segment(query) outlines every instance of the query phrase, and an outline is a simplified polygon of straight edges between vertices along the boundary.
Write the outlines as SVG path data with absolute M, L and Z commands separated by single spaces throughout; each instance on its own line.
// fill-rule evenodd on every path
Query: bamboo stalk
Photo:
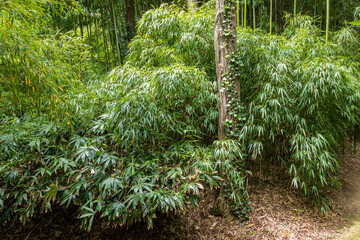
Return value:
M 245 25 L 244 24 L 244 8 L 241 4 L 241 26 Z
M 118 42 L 117 28 L 116 21 L 115 13 L 113 5 L 113 1 L 108 0 L 111 2 L 112 15 L 113 19 L 115 35 L 115 41 L 116 41 L 115 43 L 118 55 L 119 66 L 120 64 L 121 66 L 122 61 L 121 59 L 121 55 Z
M 247 20 L 247 0 L 244 0 L 244 28 L 246 28 Z
M 94 21 L 94 27 L 95 35 L 96 47 L 95 51 L 96 50 L 98 54 L 98 57 L 100 57 L 100 54 L 101 52 L 99 48 L 98 32 L 97 20 L 97 16 L 95 16 Z
M 330 0 L 327 0 L 326 15 L 326 38 L 325 42 L 327 43 L 328 42 L 329 26 L 329 16 L 330 18 L 329 14 L 330 16 L 329 11 L 330 13 L 329 9 L 330 11 Z
M 240 0 L 237 0 L 237 11 L 236 9 L 237 15 L 237 25 L 239 28 L 240 24 Z
M 294 16 L 296 16 L 297 11 L 296 6 L 297 8 L 297 0 L 294 0 Z
M 107 11 L 109 15 L 107 16 L 110 21 L 108 21 L 108 30 L 110 42 L 110 47 L 111 45 L 113 55 L 113 59 L 114 67 L 118 64 L 116 64 L 117 56 L 116 39 L 115 35 L 112 30 L 112 28 L 113 28 L 115 32 L 115 25 L 113 16 L 113 12 L 112 1 L 110 0 L 108 0 L 108 6 L 109 11 Z
M 103 5 L 101 8 L 101 16 L 102 28 L 103 38 L 105 50 L 105 54 L 107 70 L 111 69 L 111 65 L 110 54 L 108 46 L 106 34 L 106 30 L 104 16 Z
M 272 33 L 272 22 L 273 8 L 273 2 L 274 1 L 270 0 L 270 36 Z
M 256 17 L 255 14 L 256 16 L 255 8 L 255 4 L 253 1 L 253 29 L 255 33 L 256 25 Z
M 275 12 L 274 16 L 275 14 L 275 25 L 279 26 L 278 25 L 278 15 L 276 11 L 277 10 L 278 10 L 277 0 L 273 0 L 276 2 L 274 2 L 275 8 L 274 7 Z

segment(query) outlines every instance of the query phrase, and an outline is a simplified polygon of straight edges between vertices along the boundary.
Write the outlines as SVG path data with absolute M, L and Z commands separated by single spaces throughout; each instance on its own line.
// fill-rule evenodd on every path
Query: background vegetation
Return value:
M 339 167 L 335 151 L 358 126 L 359 88 L 358 28 L 346 23 L 360 18 L 360 5 L 354 1 L 330 1 L 330 33 L 326 44 L 326 1 L 256 1 L 238 2 L 238 56 L 235 71 L 241 82 L 241 101 L 237 117 L 239 123 L 226 140 L 217 141 L 218 107 L 214 45 L 215 1 L 200 1 L 194 10 L 189 10 L 185 1 L 46 1 L 6 0 L 0 8 L 0 223 L 19 220 L 25 222 L 37 213 L 51 210 L 54 205 L 77 206 L 85 228 L 90 229 L 95 215 L 116 225 L 129 225 L 138 221 L 146 221 L 150 228 L 157 214 L 179 212 L 192 205 L 197 206 L 207 188 L 222 187 L 230 203 L 232 213 L 241 219 L 246 219 L 250 209 L 246 191 L 246 179 L 249 161 L 267 161 L 283 167 L 289 174 L 289 185 L 300 189 L 326 212 L 326 191 L 337 184 L 334 174 Z

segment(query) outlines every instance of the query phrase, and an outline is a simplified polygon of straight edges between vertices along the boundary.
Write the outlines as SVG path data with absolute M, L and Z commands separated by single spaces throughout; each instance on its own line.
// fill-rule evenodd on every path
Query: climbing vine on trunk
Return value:
M 231 61 L 237 56 L 236 33 L 236 17 L 235 6 L 236 2 L 233 0 L 219 0 L 216 4 L 217 11 L 216 12 L 214 44 L 215 44 L 215 52 L 216 66 L 218 89 L 220 102 L 219 107 L 219 123 L 218 136 L 220 141 L 226 137 L 226 127 L 227 123 L 232 123 L 236 122 L 236 118 L 231 108 L 228 108 L 228 104 L 235 103 L 240 99 L 240 83 L 235 74 L 235 69 L 231 67 Z M 235 104 L 231 105 L 235 107 Z
M 236 74 L 237 42 L 236 29 L 237 23 L 236 4 L 236 0 L 217 0 L 216 5 L 215 32 L 214 38 L 216 67 L 219 101 L 219 118 L 218 135 L 219 141 L 215 142 L 216 149 L 215 156 L 217 160 L 217 164 L 224 182 L 220 189 L 217 205 L 217 209 L 222 216 L 229 216 L 231 211 L 240 218 L 247 218 L 247 214 L 250 209 L 244 182 L 244 162 L 242 158 L 240 144 L 236 141 L 231 139 L 233 131 L 237 126 L 239 113 L 237 113 L 240 108 L 240 81 Z

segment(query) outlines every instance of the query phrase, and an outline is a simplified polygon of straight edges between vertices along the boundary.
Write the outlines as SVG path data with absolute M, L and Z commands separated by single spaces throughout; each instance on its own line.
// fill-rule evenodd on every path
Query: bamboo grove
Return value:
M 198 206 L 208 189 L 219 189 L 229 206 L 228 214 L 246 221 L 251 210 L 251 204 L 246 191 L 251 162 L 266 163 L 283 168 L 290 187 L 302 192 L 325 214 L 328 209 L 327 192 L 337 186 L 336 173 L 342 164 L 337 160 L 337 151 L 359 125 L 359 109 L 360 105 L 359 84 L 359 33 L 360 3 L 355 1 L 273 0 L 225 1 L 225 16 L 232 16 L 236 23 L 236 35 L 231 35 L 235 47 L 229 57 L 231 75 L 221 75 L 227 79 L 218 85 L 214 42 L 220 36 L 214 36 L 216 12 L 216 1 L 127 1 L 4 0 L 0 5 L 0 224 L 19 221 L 24 223 L 37 214 L 50 211 L 57 205 L 65 208 L 76 207 L 84 228 L 90 230 L 95 218 L 123 227 L 144 220 L 151 228 L 157 215 L 179 213 L 192 206 Z M 219 137 L 219 89 L 224 92 L 231 117 L 224 122 L 225 136 Z M 222 22 L 226 28 L 230 26 L 226 19 Z M 236 83 L 237 93 L 231 92 Z

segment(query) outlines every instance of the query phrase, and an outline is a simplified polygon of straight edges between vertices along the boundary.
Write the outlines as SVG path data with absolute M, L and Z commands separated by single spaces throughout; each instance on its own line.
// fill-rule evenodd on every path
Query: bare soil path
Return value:
M 340 156 L 342 168 L 341 169 L 340 176 L 341 184 L 339 189 L 333 197 L 334 202 L 339 205 L 339 212 L 344 220 L 346 224 L 343 231 L 337 237 L 337 239 L 350 240 L 355 240 L 360 239 L 360 146 L 358 143 L 357 150 L 357 154 L 355 154 L 348 144 L 348 149 L 344 155 Z

